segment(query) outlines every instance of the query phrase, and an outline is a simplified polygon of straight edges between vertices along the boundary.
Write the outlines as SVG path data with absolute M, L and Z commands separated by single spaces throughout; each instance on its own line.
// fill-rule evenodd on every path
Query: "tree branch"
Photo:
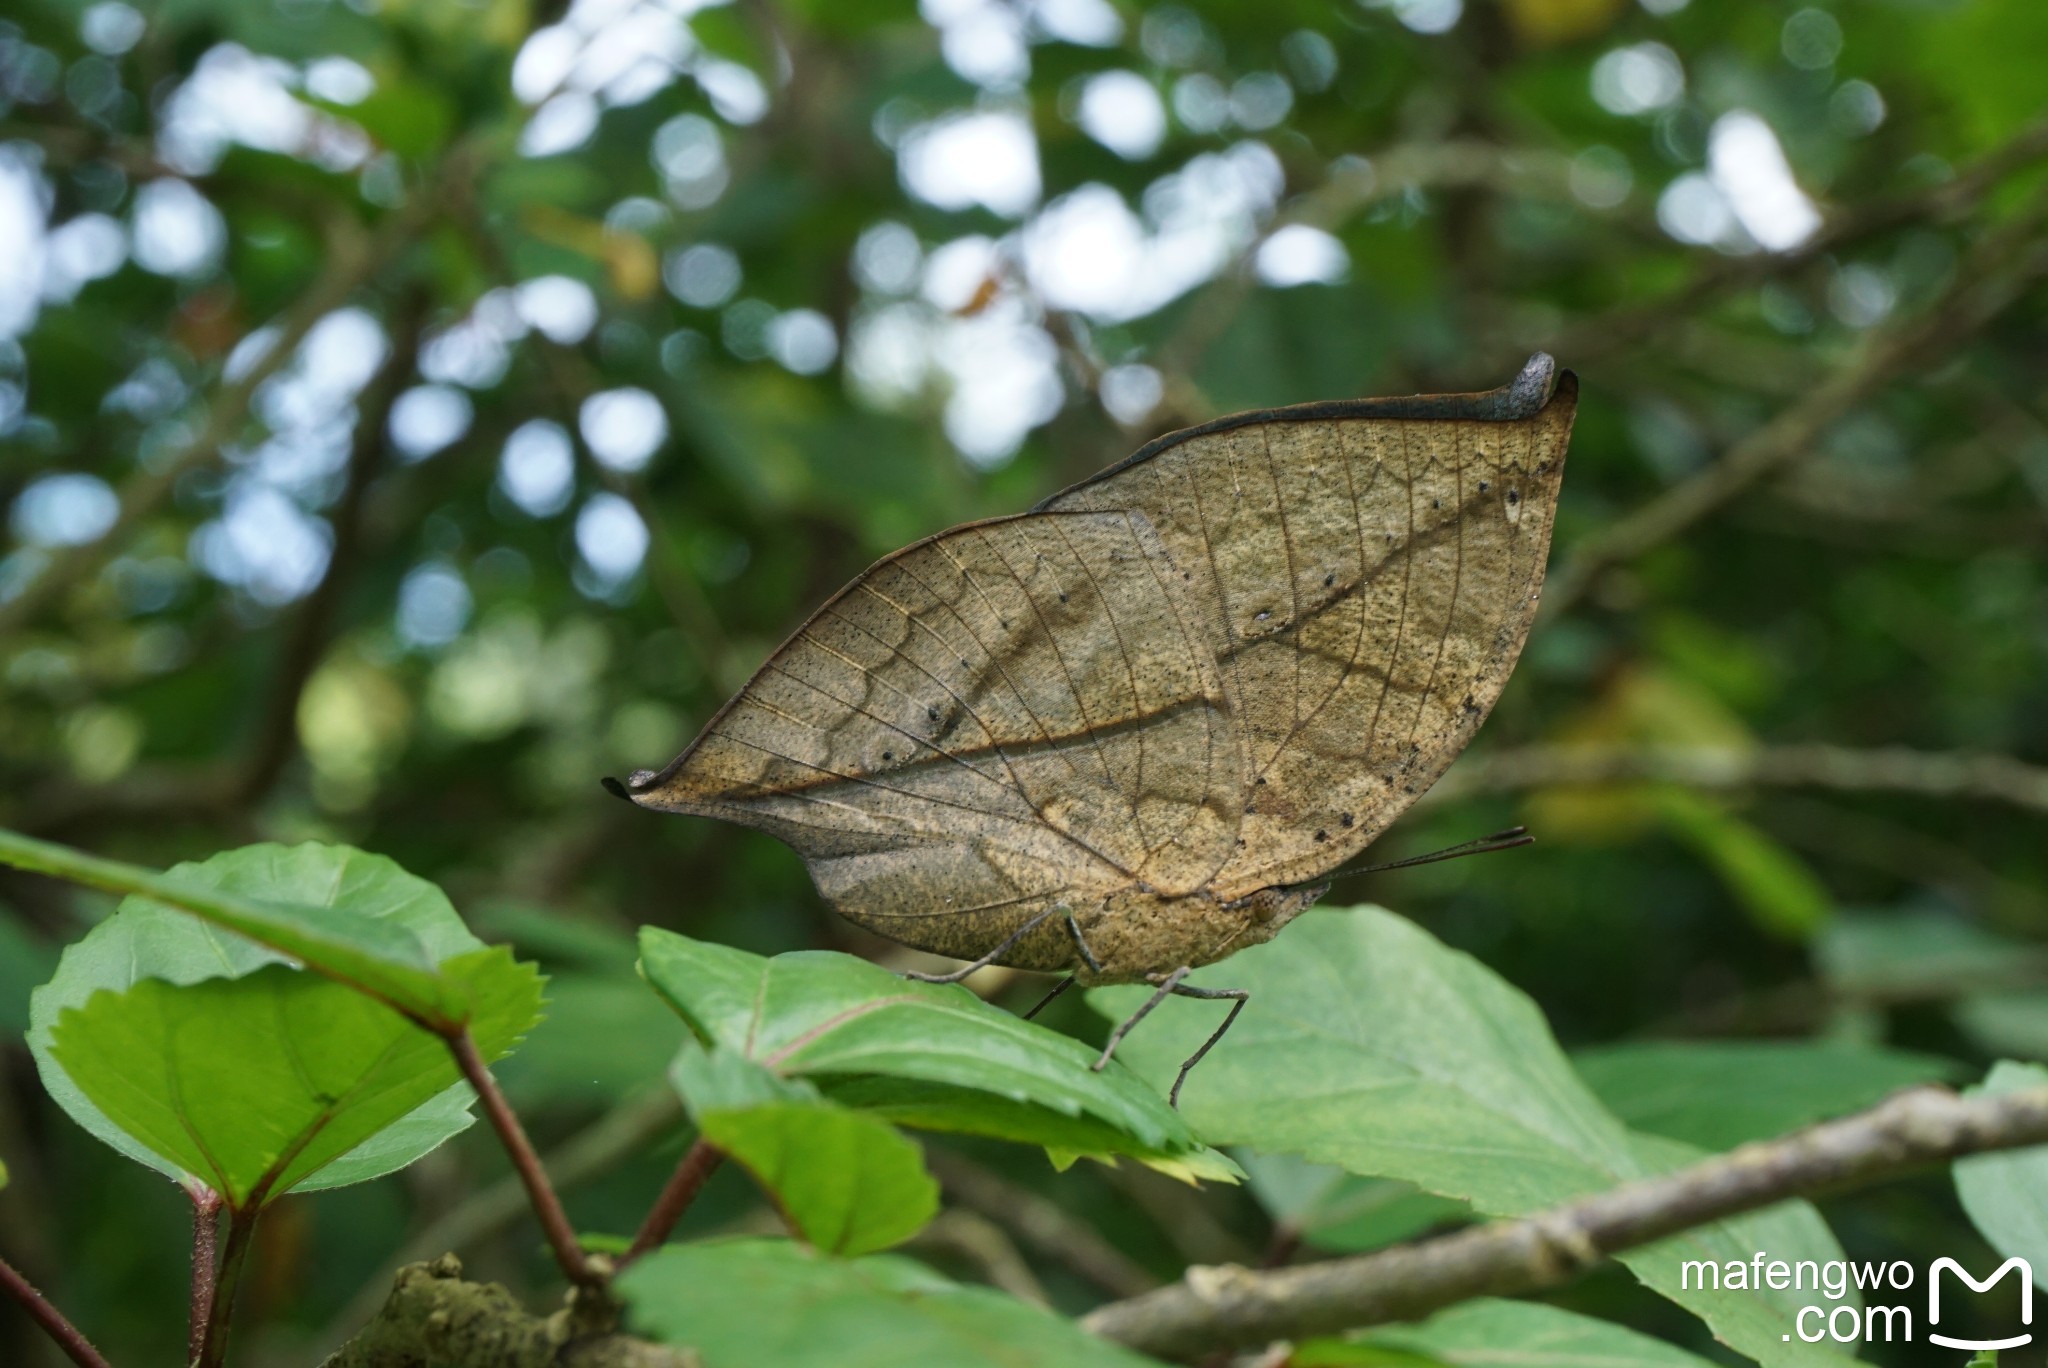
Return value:
M 1761 480 L 1812 454 L 1827 428 L 1915 364 L 1924 364 L 1990 322 L 2048 271 L 2048 253 L 2036 241 L 2048 212 L 2048 196 L 2041 196 L 2013 221 L 1991 231 L 1970 255 L 1952 288 L 1931 306 L 1873 334 L 1855 358 L 1799 401 L 1735 444 L 1704 469 L 1578 545 L 1544 590 L 1543 614 L 1551 618 L 1573 606 L 1607 569 L 1635 558 L 1684 531 Z
M 1180 1284 L 1098 1309 L 1083 1321 L 1087 1329 L 1145 1353 L 1185 1358 L 1221 1347 L 1243 1347 L 1419 1317 L 1473 1297 L 1515 1295 L 1565 1283 L 1606 1257 L 1691 1228 L 1783 1201 L 1879 1182 L 1934 1162 L 2048 1142 L 2048 1088 L 1964 1099 L 1939 1088 L 1903 1092 L 1864 1112 L 1694 1164 L 1664 1177 L 1638 1181 L 1520 1220 L 1499 1222 L 1407 1246 L 1295 1268 L 1260 1273 L 1236 1266 L 1194 1268 Z
M 1901 747 L 1865 749 L 1810 743 L 1753 749 L 1532 745 L 1466 758 L 1429 792 L 1432 801 L 1560 786 L 1584 786 L 1646 781 L 1675 783 L 1698 789 L 1731 790 L 1758 787 L 1815 788 L 1846 792 L 1895 793 L 1999 802 L 2048 814 L 2048 769 L 2001 755 L 1918 751 Z
M 0 1259 L 0 1288 L 13 1298 L 79 1368 L 110 1368 L 108 1362 L 90 1343 L 26 1278 L 4 1259 Z
M 699 1360 L 691 1353 L 613 1333 L 587 1334 L 570 1307 L 543 1318 L 526 1312 L 503 1286 L 461 1281 L 462 1265 L 452 1254 L 428 1263 L 411 1264 L 398 1272 L 393 1289 L 375 1318 L 345 1345 L 323 1361 L 322 1368 L 698 1368 Z

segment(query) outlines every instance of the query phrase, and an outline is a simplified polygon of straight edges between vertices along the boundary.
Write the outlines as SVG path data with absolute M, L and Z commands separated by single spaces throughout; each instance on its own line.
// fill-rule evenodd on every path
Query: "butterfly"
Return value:
M 1130 1026 L 1170 994 L 1234 1001 L 1221 1027 L 1183 1067 L 1172 1092 L 1244 1009 L 1245 992 L 1186 984 L 1189 971 L 1271 938 L 1327 890 L 1327 875 L 1374 840 L 1459 755 L 1497 700 L 1535 617 L 1576 400 L 1577 379 L 1538 353 L 1511 384 L 1486 393 L 1322 402 L 1237 414 L 1164 436 L 1023 514 L 962 525 L 881 559 L 812 614 L 670 765 L 606 785 L 643 808 L 717 818 L 770 832 L 802 855 L 823 898 L 851 921 L 910 946 L 971 962 L 946 982 L 991 963 L 1071 975 L 1063 984 L 1151 983 L 1152 999 L 1110 1037 L 1100 1069 Z

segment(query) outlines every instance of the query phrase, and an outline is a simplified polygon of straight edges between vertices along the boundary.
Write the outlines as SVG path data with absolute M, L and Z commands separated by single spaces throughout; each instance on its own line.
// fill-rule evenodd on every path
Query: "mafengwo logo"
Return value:
M 1949 1337 L 1933 1330 L 1940 1318 L 1941 1276 L 1946 1271 L 1951 1272 L 1974 1292 L 1984 1293 L 2009 1273 L 2017 1273 L 2021 1290 L 2021 1324 L 2030 1327 L 2033 1317 L 2033 1273 L 2027 1260 L 2014 1255 L 1987 1278 L 1980 1282 L 1952 1258 L 1942 1257 L 1933 1264 L 1929 1274 L 1928 1315 L 1930 1342 L 1947 1347 L 1971 1350 L 2000 1350 L 2028 1345 L 2033 1340 L 2030 1332 L 1995 1340 L 1973 1340 Z
M 1811 1343 L 1912 1342 L 1919 1338 L 1938 1346 L 1969 1351 L 2018 1349 L 2032 1344 L 2034 1272 L 2026 1259 L 2014 1255 L 1981 1280 L 1954 1258 L 1938 1258 L 1927 1271 L 1923 1322 L 1916 1323 L 1914 1298 L 1902 1298 L 1892 1305 L 1874 1304 L 1882 1293 L 1912 1293 L 1918 1281 L 1917 1270 L 1908 1262 L 1784 1261 L 1759 1251 L 1747 1262 L 1684 1261 L 1680 1281 L 1683 1289 L 1813 1291 L 1834 1305 L 1808 1304 L 1797 1309 L 1792 1330 L 1781 1338 Z M 1944 1309 L 1952 1330 L 1962 1318 L 1963 1296 L 1989 1294 L 2009 1275 L 2014 1275 L 2019 1291 L 2018 1324 L 2012 1333 L 1994 1337 L 1967 1337 L 1942 1331 Z M 1873 1304 L 1861 1305 L 1847 1299 L 1851 1291 L 1868 1295 Z

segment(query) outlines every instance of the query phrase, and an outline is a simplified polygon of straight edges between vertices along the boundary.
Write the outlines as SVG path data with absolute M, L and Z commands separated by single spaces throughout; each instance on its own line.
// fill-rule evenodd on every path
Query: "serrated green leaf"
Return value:
M 1973 1156 L 1954 1163 L 1953 1172 L 1958 1195 L 1969 1218 L 1990 1245 L 2004 1256 L 2026 1258 L 2037 1283 L 2048 1289 L 2048 1144 L 2019 1150 Z M 2009 1061 L 1998 1061 L 1981 1085 L 1968 1090 L 1967 1096 L 1991 1096 L 2048 1087 L 2048 1067 Z
M 51 1052 L 53 1026 L 66 1009 L 83 1007 L 97 992 L 125 992 L 144 980 L 190 985 L 245 976 L 269 966 L 290 966 L 287 956 L 150 898 L 135 895 L 64 953 L 56 973 L 31 999 L 30 1046 L 46 1089 L 79 1124 L 124 1155 L 175 1177 L 203 1176 L 116 1125 L 77 1085 Z M 435 971 L 440 991 L 464 1001 L 472 990 L 505 992 L 505 970 L 477 972 L 478 965 L 510 960 L 503 951 L 488 951 L 467 929 L 440 889 L 386 859 L 345 847 L 308 843 L 297 846 L 256 845 L 222 853 L 200 864 L 178 866 L 169 876 L 192 888 L 213 888 L 228 896 L 282 906 L 331 909 L 414 946 L 427 962 L 444 961 Z M 467 1086 L 453 1086 L 452 1074 L 438 1094 L 299 1183 L 303 1189 L 333 1187 L 378 1176 L 411 1162 L 471 1123 Z M 510 980 L 530 979 L 530 971 L 514 970 Z M 489 1032 L 490 1013 L 478 1025 Z
M 1904 1087 L 1954 1077 L 1958 1066 L 1940 1057 L 1838 1042 L 1692 1042 L 1660 1041 L 1625 1044 L 1575 1053 L 1571 1061 L 1590 1088 L 1625 1125 L 1713 1150 L 1726 1150 L 1746 1142 L 1779 1135 L 1815 1121 L 1859 1110 Z
M 1442 945 L 1411 923 L 1375 907 L 1311 912 L 1274 940 L 1196 974 L 1198 984 L 1249 988 L 1252 999 L 1235 1028 L 1188 1078 L 1181 1108 L 1204 1140 L 1297 1155 L 1365 1176 L 1400 1179 L 1493 1216 L 1519 1216 L 1670 1169 L 1698 1154 L 1677 1142 L 1631 1133 L 1605 1109 L 1573 1072 L 1535 1004 L 1478 962 Z M 1621 1258 L 1647 1285 L 1701 1316 L 1722 1341 L 1768 1365 L 1839 1365 L 1841 1358 L 1823 1348 L 1783 1339 L 1797 1304 L 1776 1293 L 1683 1286 L 1682 1262 L 1746 1258 L 1759 1247 L 1784 1258 L 1840 1258 L 1840 1249 L 1810 1206 L 1792 1205 L 1700 1229 Z M 1164 1085 L 1217 1023 L 1217 1004 L 1170 1000 L 1124 1042 L 1121 1052 L 1138 1072 Z M 1144 999 L 1144 988 L 1095 989 L 1089 1002 L 1118 1020 Z
M 1166 1101 L 1118 1067 L 1092 1072 L 1093 1052 L 1078 1042 L 984 1003 L 962 987 L 911 982 L 849 955 L 802 951 L 768 958 L 646 927 L 641 940 L 643 974 L 700 1038 L 788 1076 L 810 1078 L 833 1100 L 901 1124 L 987 1135 L 1095 1154 L 1127 1154 L 1157 1166 L 1221 1177 L 1236 1173 L 1227 1159 L 1204 1152 Z
M 785 1079 L 727 1049 L 706 1050 L 692 1041 L 678 1054 L 670 1075 L 704 1138 L 746 1169 L 766 1191 L 794 1232 L 814 1247 L 847 1257 L 888 1248 L 916 1234 L 938 1211 L 938 1187 L 925 1169 L 921 1150 L 886 1122 L 825 1100 L 808 1081 Z
M 343 1180 L 372 1176 L 422 1153 L 381 1132 L 407 1120 L 415 1141 L 443 1139 L 417 1111 L 434 1103 L 460 1080 L 445 1042 L 369 997 L 287 965 L 271 964 L 239 977 L 180 984 L 147 978 L 122 991 L 101 989 L 81 1007 L 65 1007 L 52 1029 L 53 1058 L 108 1121 L 178 1172 L 195 1176 L 236 1207 L 260 1206 L 346 1159 Z M 473 952 L 449 961 L 446 972 L 475 991 L 480 1005 L 470 1030 L 486 1060 L 501 1054 L 539 1017 L 539 975 L 500 949 Z
M 1448 1368 L 1491 1368 L 1510 1363 L 1519 1368 L 1710 1368 L 1709 1361 L 1623 1326 L 1545 1304 L 1481 1298 L 1446 1310 L 1416 1325 L 1373 1330 L 1346 1341 L 1316 1341 L 1301 1346 L 1289 1361 L 1298 1368 L 1386 1368 L 1415 1363 L 1440 1364 Z
M 741 1239 L 665 1247 L 632 1264 L 613 1284 L 628 1305 L 634 1332 L 698 1353 L 707 1368 L 899 1368 L 903 1365 L 943 1365 L 947 1368 L 1022 1368 L 1026 1365 L 1057 1365 L 1061 1368 L 1134 1368 L 1154 1362 L 1087 1334 L 1062 1317 L 986 1288 L 961 1286 L 901 1256 L 873 1256 L 851 1261 L 833 1259 L 781 1240 Z

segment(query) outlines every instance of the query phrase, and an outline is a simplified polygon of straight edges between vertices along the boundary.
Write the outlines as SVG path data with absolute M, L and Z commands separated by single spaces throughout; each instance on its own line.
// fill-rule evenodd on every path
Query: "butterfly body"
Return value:
M 1167 981 L 1273 935 L 1321 893 L 1324 876 L 1365 847 L 1451 763 L 1496 701 L 1535 616 L 1576 397 L 1576 381 L 1538 355 L 1512 384 L 1485 394 L 1346 401 L 1243 414 L 1164 437 L 1025 514 L 953 528 L 879 561 L 811 617 L 669 767 L 635 774 L 619 792 L 645 807 L 732 820 L 775 834 L 804 856 L 822 896 L 850 920 L 911 946 L 982 963 L 1077 972 L 1085 982 Z

